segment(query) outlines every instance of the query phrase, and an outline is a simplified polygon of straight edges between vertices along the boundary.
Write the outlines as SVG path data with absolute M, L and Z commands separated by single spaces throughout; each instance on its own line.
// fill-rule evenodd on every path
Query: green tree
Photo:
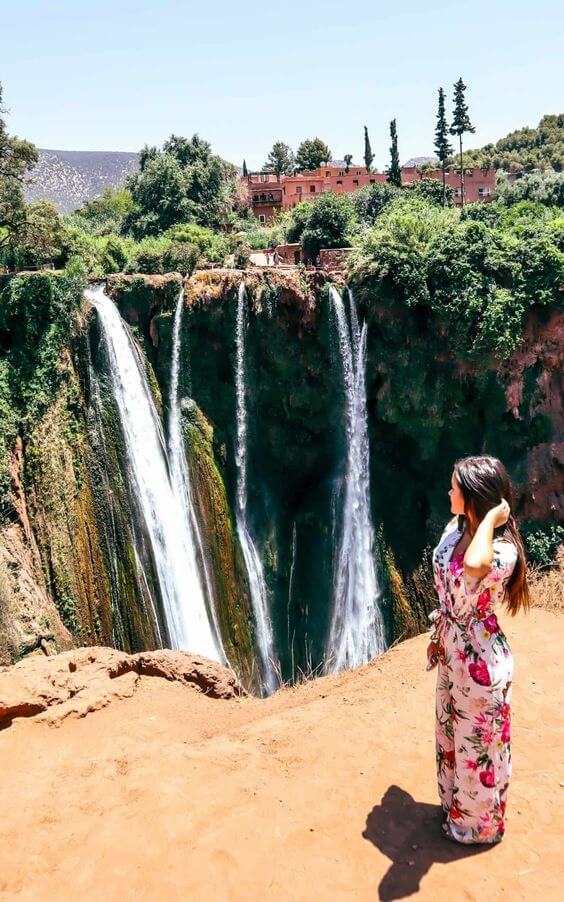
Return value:
M 295 161 L 293 153 L 290 147 L 282 141 L 276 141 L 273 145 L 263 169 L 266 172 L 270 172 L 279 175 L 290 175 L 294 171 Z
M 160 233 L 175 224 L 190 221 L 217 228 L 223 226 L 232 207 L 236 192 L 237 184 L 235 168 L 212 153 L 210 144 L 196 135 L 189 139 L 171 135 L 161 150 L 145 149 L 141 154 L 142 168 L 128 179 L 127 186 L 130 190 L 134 206 L 124 219 L 124 229 L 139 238 Z
M 306 224 L 301 236 L 301 242 L 305 257 L 309 260 L 315 260 L 321 248 L 337 248 L 349 246 L 351 239 L 351 234 L 355 220 L 353 207 L 349 196 L 329 192 L 322 195 L 313 206 Z
M 345 172 L 348 174 L 353 157 L 351 154 L 346 154 L 344 157 L 345 168 Z
M 142 170 L 129 178 L 128 185 L 133 199 L 134 209 L 126 216 L 124 228 L 132 233 L 137 238 L 158 234 L 177 223 L 192 219 L 193 211 L 187 197 L 187 178 L 184 170 L 176 158 L 168 154 L 159 152 L 155 157 L 147 160 Z
M 2 104 L 3 91 L 0 83 L 0 247 L 9 245 L 17 240 L 18 233 L 25 227 L 25 215 L 23 189 L 28 173 L 38 161 L 38 154 L 34 145 L 27 141 L 21 140 L 8 134 L 5 121 L 2 116 L 6 111 Z
M 475 129 L 472 125 L 469 116 L 468 107 L 465 100 L 465 95 L 466 87 L 461 76 L 454 86 L 454 103 L 453 120 L 450 129 L 450 133 L 459 137 L 460 171 L 461 197 L 461 205 L 463 208 L 465 197 L 464 174 L 464 166 L 462 146 L 462 136 L 466 133 L 474 133 Z
M 446 206 L 446 169 L 449 157 L 452 153 L 452 147 L 449 142 L 448 137 L 448 125 L 445 112 L 445 97 L 443 88 L 441 86 L 439 93 L 438 107 L 434 146 L 441 165 L 442 175 L 443 197 L 443 206 Z
M 367 128 L 368 127 L 364 126 L 364 159 L 366 170 L 369 174 L 370 173 L 374 156 L 371 149 L 371 146 Z
M 450 186 L 440 183 L 436 178 L 422 178 L 422 179 L 414 181 L 409 185 L 409 192 L 410 196 L 422 197 L 430 203 L 437 206 L 452 207 L 454 203 L 454 189 Z
M 331 156 L 331 151 L 325 142 L 317 137 L 313 139 L 307 139 L 302 142 L 298 148 L 296 156 L 296 166 L 299 171 L 310 171 L 319 168 L 330 160 Z
M 243 177 L 247 178 L 248 176 L 248 171 L 246 163 L 246 162 L 245 158 L 243 161 L 242 172 Z
M 357 217 L 359 221 L 368 224 L 373 224 L 388 204 L 400 195 L 400 189 L 395 186 L 388 183 L 376 183 L 364 187 L 354 192 L 351 196 L 351 201 Z
M 387 171 L 387 182 L 400 188 L 402 183 L 401 178 L 401 170 L 399 158 L 397 131 L 396 121 L 394 118 L 390 123 L 390 127 L 391 145 L 390 149 L 391 159 L 390 165 Z
M 112 232 L 120 232 L 125 218 L 133 208 L 133 201 L 130 191 L 123 187 L 107 187 L 102 195 L 87 202 L 81 210 L 72 217 L 72 221 L 88 232 L 99 234 L 108 234 Z

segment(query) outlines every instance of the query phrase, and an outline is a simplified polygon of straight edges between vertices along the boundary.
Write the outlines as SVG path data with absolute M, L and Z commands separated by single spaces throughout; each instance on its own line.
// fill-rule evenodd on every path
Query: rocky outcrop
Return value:
M 107 647 L 88 647 L 65 652 L 52 657 L 31 656 L 0 673 L 0 730 L 9 726 L 15 718 L 32 716 L 58 726 L 63 719 L 69 716 L 82 717 L 107 705 L 114 700 L 129 697 L 133 694 L 141 676 L 159 677 L 171 681 L 177 681 L 211 697 L 225 699 L 247 695 L 232 672 L 207 658 L 168 650 L 161 650 L 130 655 Z

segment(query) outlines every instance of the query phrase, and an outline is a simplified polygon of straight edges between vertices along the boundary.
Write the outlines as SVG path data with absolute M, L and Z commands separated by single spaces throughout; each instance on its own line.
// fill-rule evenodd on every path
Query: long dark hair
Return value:
M 523 544 L 517 524 L 513 515 L 514 495 L 510 478 L 502 462 L 497 457 L 485 456 L 468 456 L 457 460 L 454 465 L 454 473 L 464 498 L 465 515 L 458 515 L 458 529 L 462 532 L 468 511 L 479 524 L 488 511 L 505 499 L 510 506 L 510 514 L 507 523 L 494 529 L 494 537 L 502 537 L 515 545 L 518 556 L 513 572 L 506 586 L 505 602 L 509 611 L 513 616 L 521 609 L 528 610 L 530 606 L 530 597 L 527 582 L 527 565 Z

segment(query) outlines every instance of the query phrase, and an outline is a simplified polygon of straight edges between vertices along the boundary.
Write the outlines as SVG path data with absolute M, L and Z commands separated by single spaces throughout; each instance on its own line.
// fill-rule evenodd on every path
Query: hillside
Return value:
M 101 194 L 106 187 L 115 186 L 123 182 L 130 173 L 137 168 L 138 154 L 122 152 L 68 151 L 39 149 L 39 160 L 31 175 L 31 180 L 26 189 L 26 200 L 33 201 L 42 199 L 52 202 L 61 213 L 71 212 L 80 207 L 87 201 Z
M 556 115 L 544 115 L 537 128 L 523 127 L 512 132 L 494 144 L 490 143 L 479 149 L 468 150 L 463 153 L 466 166 L 490 166 L 510 172 L 537 169 L 553 169 L 559 172 L 564 169 L 564 113 Z M 455 165 L 457 164 L 456 154 L 452 159 Z
M 365 666 L 283 690 L 264 700 L 248 697 L 209 697 L 183 682 L 114 669 L 106 696 L 85 706 L 80 691 L 59 718 L 36 717 L 18 718 L 3 733 L 4 814 L 0 888 L 4 898 L 58 900 L 77 895 L 84 900 L 139 898 L 215 898 L 224 900 L 401 899 L 416 893 L 420 899 L 557 899 L 564 875 L 560 844 L 564 820 L 558 800 L 562 711 L 557 694 L 564 629 L 562 615 L 535 607 L 529 615 L 503 621 L 516 660 L 512 721 L 513 775 L 509 797 L 506 839 L 496 847 L 461 847 L 441 837 L 436 790 L 433 739 L 435 675 L 424 672 L 426 635 L 407 640 Z M 18 666 L 26 673 L 30 659 Z M 66 654 L 85 656 L 86 649 Z

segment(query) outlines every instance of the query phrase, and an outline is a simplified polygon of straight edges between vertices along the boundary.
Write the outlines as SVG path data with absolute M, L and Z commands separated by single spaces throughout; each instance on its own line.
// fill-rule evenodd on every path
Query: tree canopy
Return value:
M 389 167 L 387 171 L 387 179 L 390 184 L 400 187 L 402 183 L 401 178 L 401 168 L 399 159 L 398 142 L 396 121 L 394 118 L 390 123 L 390 133 L 391 139 L 390 156 L 391 158 Z
M 553 169 L 557 172 L 564 171 L 564 113 L 543 116 L 537 128 L 524 127 L 512 132 L 494 144 L 490 143 L 479 149 L 464 151 L 464 166 L 469 167 L 475 166 L 492 167 L 510 172 L 514 172 L 522 170 L 529 171 L 533 169 Z
M 124 227 L 137 237 L 156 235 L 177 223 L 192 221 L 212 227 L 219 227 L 223 222 L 234 201 L 236 193 L 235 168 L 211 153 L 210 144 L 196 135 L 189 139 L 171 135 L 160 150 L 145 147 L 141 152 L 140 171 L 129 177 L 127 184 L 132 196 L 133 208 L 126 216 Z
M 3 115 L 6 111 L 2 104 L 3 94 L 2 86 L 0 83 L 0 246 L 8 245 L 12 242 L 25 226 L 25 214 L 23 188 L 26 176 L 36 163 L 38 159 L 38 154 L 34 145 L 28 142 L 9 135 Z
M 331 159 L 331 151 L 324 141 L 317 137 L 313 139 L 307 139 L 302 142 L 299 147 L 296 156 L 296 166 L 299 171 L 310 171 L 320 167 Z
M 292 174 L 296 165 L 294 155 L 290 147 L 282 141 L 276 141 L 273 145 L 263 169 L 264 171 L 274 173 L 278 175 L 288 175 Z

